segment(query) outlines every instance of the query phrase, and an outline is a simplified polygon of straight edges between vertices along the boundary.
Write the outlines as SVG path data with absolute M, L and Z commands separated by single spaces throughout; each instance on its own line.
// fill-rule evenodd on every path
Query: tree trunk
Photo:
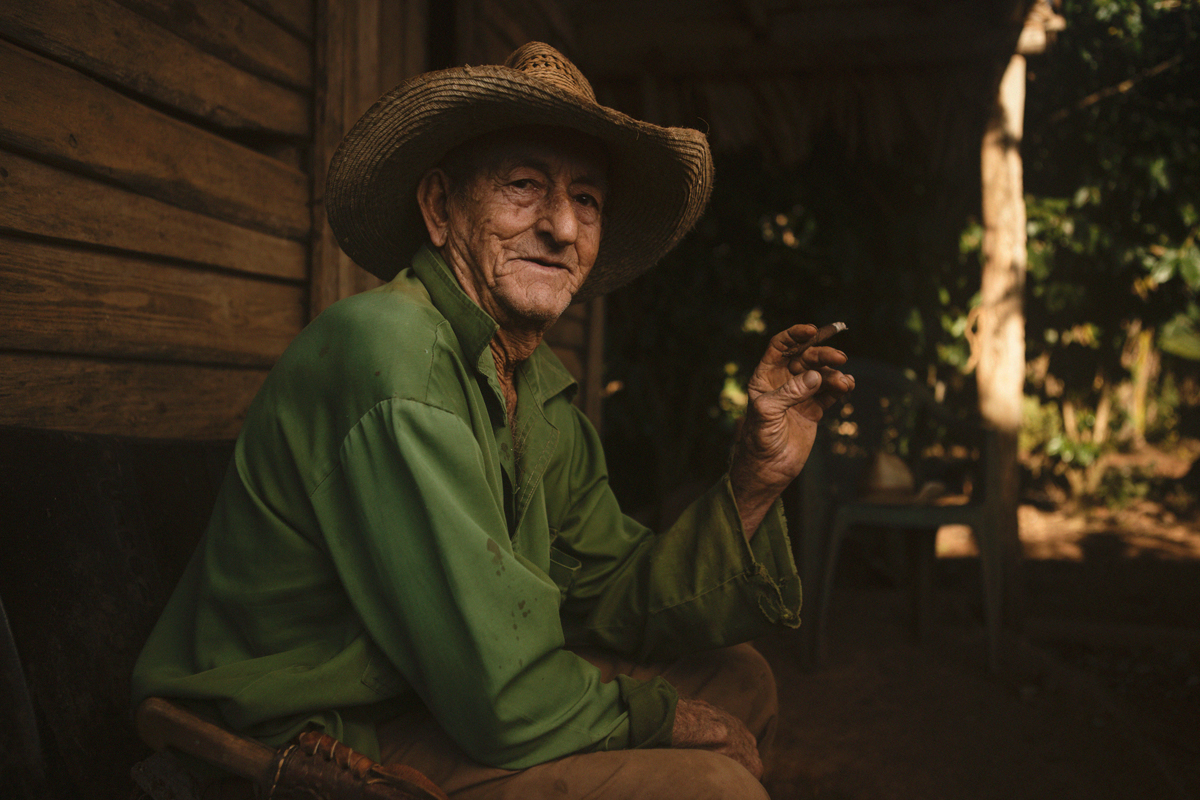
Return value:
M 1025 87 L 1025 58 L 1014 54 L 1004 74 L 983 141 L 981 156 L 983 237 L 983 267 L 978 333 L 979 356 L 977 375 L 981 416 L 994 433 L 988 472 L 987 501 L 991 505 L 1003 556 L 1003 617 L 1007 626 L 1018 627 L 1022 615 L 1019 575 L 1021 552 L 1017 520 L 1019 493 L 1017 446 L 1025 372 L 1023 295 L 1026 267 L 1026 222 L 1020 153 Z
M 1154 349 L 1154 328 L 1139 328 L 1135 336 L 1131 369 L 1133 380 L 1133 393 L 1131 414 L 1133 426 L 1134 444 L 1139 447 L 1146 444 L 1146 435 L 1149 388 L 1156 365 Z

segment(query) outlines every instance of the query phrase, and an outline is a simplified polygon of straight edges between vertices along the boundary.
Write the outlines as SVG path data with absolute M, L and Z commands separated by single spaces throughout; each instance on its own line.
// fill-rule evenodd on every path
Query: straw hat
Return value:
M 593 271 L 574 299 L 581 300 L 604 294 L 632 280 L 672 249 L 701 216 L 710 194 L 713 175 L 711 155 L 705 136 L 695 129 L 658 127 L 597 104 L 591 85 L 571 62 L 549 45 L 533 41 L 515 50 L 503 66 L 462 67 L 423 74 L 402 84 L 380 98 L 346 135 L 331 161 L 325 197 L 330 224 L 346 254 L 382 280 L 391 280 L 428 237 L 416 203 L 416 189 L 421 176 L 457 145 L 494 130 L 523 125 L 563 126 L 592 135 L 606 144 L 610 154 L 610 195 L 600 249 Z

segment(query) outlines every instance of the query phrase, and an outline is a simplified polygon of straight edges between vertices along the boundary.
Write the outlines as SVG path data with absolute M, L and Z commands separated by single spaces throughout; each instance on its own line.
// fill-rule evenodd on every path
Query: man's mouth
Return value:
M 545 268 L 567 270 L 568 266 L 560 262 L 549 259 L 534 257 L 525 257 L 523 260 L 527 261 Z

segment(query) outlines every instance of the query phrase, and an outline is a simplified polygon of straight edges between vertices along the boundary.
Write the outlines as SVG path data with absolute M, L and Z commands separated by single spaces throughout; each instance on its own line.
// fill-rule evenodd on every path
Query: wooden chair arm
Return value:
M 315 730 L 303 731 L 289 746 L 275 750 L 257 741 L 226 730 L 162 698 L 150 697 L 141 703 L 135 714 L 135 724 L 140 738 L 158 752 L 173 749 L 253 781 L 267 800 L 449 800 L 446 794 L 417 769 L 404 765 L 381 766 L 330 736 Z
M 162 698 L 150 697 L 141 703 L 135 712 L 135 725 L 140 738 L 158 753 L 171 749 L 199 759 L 238 776 L 250 779 L 259 785 L 267 785 L 271 781 L 268 771 L 272 769 L 277 751 L 255 740 L 236 734 L 210 722 Z

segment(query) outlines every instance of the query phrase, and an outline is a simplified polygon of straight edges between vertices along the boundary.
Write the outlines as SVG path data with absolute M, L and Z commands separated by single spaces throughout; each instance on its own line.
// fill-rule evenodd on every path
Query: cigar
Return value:
M 815 336 L 808 345 L 810 346 L 820 344 L 837 333 L 846 330 L 848 326 L 843 322 L 839 321 L 820 327 Z

